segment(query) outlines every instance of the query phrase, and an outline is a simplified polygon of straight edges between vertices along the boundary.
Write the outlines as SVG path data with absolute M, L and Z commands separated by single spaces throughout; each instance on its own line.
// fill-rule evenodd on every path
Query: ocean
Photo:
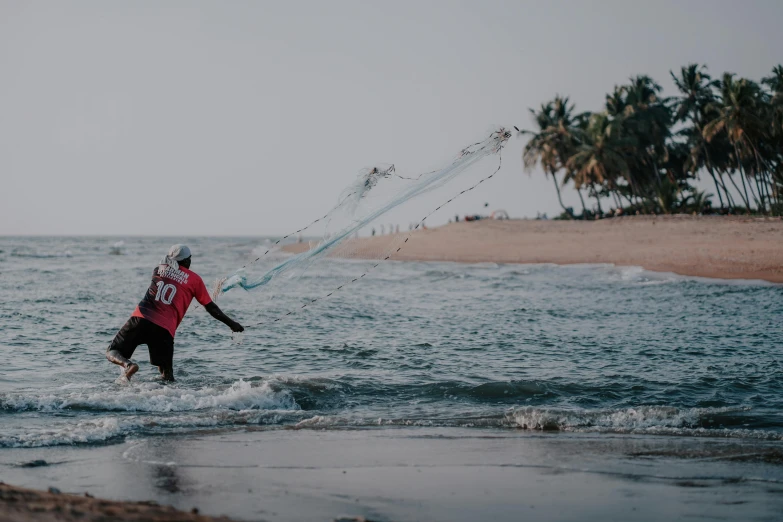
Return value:
M 684 439 L 706 437 L 765 442 L 783 440 L 783 287 L 759 282 L 700 280 L 626 267 L 385 262 L 364 279 L 302 310 L 301 305 L 326 294 L 357 272 L 353 261 L 325 260 L 270 292 L 231 290 L 217 301 L 224 311 L 248 328 L 238 339 L 194 302 L 175 339 L 175 384 L 161 383 L 143 345 L 133 357 L 142 367 L 130 385 L 118 383 L 119 369 L 106 361 L 103 352 L 149 286 L 151 270 L 172 243 L 185 241 L 194 252 L 192 268 L 208 283 L 231 272 L 267 248 L 270 239 L 238 238 L 62 237 L 0 237 L 0 436 L 0 448 L 89 447 L 171 435 L 186 436 L 241 429 L 380 430 L 423 427 L 476 431 L 587 433 L 598 436 L 639 435 Z M 261 265 L 270 267 L 284 256 L 273 252 Z M 297 312 L 273 322 L 291 309 Z M 111 246 L 123 239 L 119 252 Z

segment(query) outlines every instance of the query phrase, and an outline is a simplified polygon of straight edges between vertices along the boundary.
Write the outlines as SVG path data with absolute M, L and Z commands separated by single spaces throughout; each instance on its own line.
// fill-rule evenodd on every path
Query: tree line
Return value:
M 536 110 L 530 109 L 537 129 L 519 131 L 530 136 L 523 153 L 524 166 L 529 171 L 540 164 L 546 175 L 552 178 L 565 218 L 592 218 L 621 213 L 755 213 L 767 215 L 783 215 L 783 66 L 775 66 L 770 75 L 757 82 L 725 72 L 720 79 L 712 79 L 704 65 L 692 64 L 670 73 L 678 92 L 677 96 L 661 97 L 662 87 L 647 75 L 633 76 L 628 84 L 616 86 L 606 97 L 604 111 L 577 113 L 569 98 L 559 95 Z M 561 189 L 570 185 L 577 191 L 582 207 L 581 216 L 562 203 Z M 703 175 L 710 176 L 715 195 L 700 191 L 692 184 Z M 614 209 L 603 209 L 602 200 L 614 202 Z

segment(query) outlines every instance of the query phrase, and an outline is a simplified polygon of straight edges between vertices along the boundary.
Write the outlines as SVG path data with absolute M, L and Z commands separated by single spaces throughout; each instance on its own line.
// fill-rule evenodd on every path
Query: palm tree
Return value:
M 720 84 L 720 93 L 718 99 L 707 107 L 715 111 L 715 117 L 704 126 L 703 135 L 706 140 L 710 141 L 721 132 L 725 132 L 734 151 L 734 162 L 740 174 L 743 185 L 745 206 L 750 209 L 750 198 L 748 192 L 748 185 L 759 209 L 763 211 L 763 205 L 758 196 L 754 194 L 750 181 L 746 185 L 748 161 L 758 160 L 758 149 L 756 145 L 757 137 L 762 133 L 763 121 L 760 117 L 758 108 L 761 91 L 756 83 L 743 78 L 735 80 L 733 74 L 725 73 Z
M 607 114 L 613 118 L 622 117 L 625 113 L 627 105 L 626 100 L 626 93 L 625 88 L 615 85 L 613 92 L 606 95 L 605 102 L 606 110 Z
M 720 81 L 712 79 L 703 65 L 689 64 L 670 74 L 679 92 L 676 98 L 661 98 L 662 87 L 647 75 L 635 76 L 605 96 L 605 112 L 575 114 L 568 98 L 558 96 L 532 113 L 537 125 L 537 131 L 522 131 L 531 136 L 523 154 L 526 171 L 539 164 L 553 180 L 561 207 L 570 213 L 563 203 L 561 189 L 573 182 L 586 213 L 582 189 L 595 198 L 599 213 L 603 197 L 611 198 L 619 208 L 627 201 L 633 209 L 652 212 L 674 212 L 709 208 L 707 195 L 696 190 L 690 183 L 705 168 L 712 178 L 721 207 L 728 206 L 730 212 L 738 208 L 738 194 L 748 212 L 753 204 L 762 212 L 783 213 L 783 66 L 779 65 L 760 84 L 725 73 Z M 561 170 L 564 174 L 561 181 L 557 178 Z M 739 174 L 739 186 L 734 175 Z
M 774 131 L 778 134 L 783 131 L 783 65 L 778 65 L 773 68 L 771 76 L 762 79 L 762 84 L 766 85 L 771 90 L 771 97 L 770 101 L 775 117 L 773 123 L 774 127 Z
M 527 171 L 531 171 L 536 165 L 540 163 L 545 172 L 551 176 L 556 189 L 557 197 L 560 205 L 566 213 L 573 216 L 573 211 L 565 206 L 562 200 L 560 185 L 557 179 L 557 172 L 565 167 L 565 163 L 574 142 L 573 131 L 573 104 L 569 105 L 569 98 L 557 95 L 553 101 L 542 105 L 539 111 L 530 110 L 538 128 L 537 132 L 524 130 L 520 132 L 532 136 L 523 150 L 523 162 Z
M 783 65 L 778 65 L 773 68 L 771 76 L 762 79 L 762 83 L 770 89 L 769 103 L 771 108 L 769 146 L 766 154 L 772 163 L 770 181 L 772 196 L 777 202 L 777 214 L 783 213 L 783 206 L 781 206 L 781 194 L 783 190 Z
M 723 207 L 723 198 L 721 188 L 727 193 L 727 202 L 731 208 L 730 196 L 723 182 L 719 183 L 714 171 L 713 165 L 709 157 L 709 152 L 706 141 L 703 136 L 703 128 L 704 114 L 707 106 L 715 101 L 713 90 L 719 85 L 717 81 L 712 80 L 710 76 L 706 71 L 706 66 L 695 64 L 690 64 L 681 68 L 679 77 L 670 70 L 670 74 L 681 96 L 675 100 L 673 105 L 675 109 L 674 120 L 681 122 L 690 122 L 695 132 L 688 128 L 684 129 L 682 133 L 691 144 L 691 167 L 694 174 L 704 165 L 714 182 L 721 207 Z
M 646 75 L 640 75 L 630 79 L 631 83 L 624 87 L 626 94 L 626 106 L 623 116 L 623 125 L 628 133 L 636 137 L 638 154 L 635 160 L 641 166 L 645 166 L 653 171 L 657 185 L 661 186 L 661 178 L 659 165 L 667 159 L 666 141 L 669 139 L 672 116 L 665 100 L 659 98 L 662 87 Z
M 633 146 L 635 142 L 632 138 L 622 136 L 622 128 L 616 121 L 611 119 L 607 112 L 591 114 L 587 128 L 580 131 L 578 137 L 579 142 L 573 153 L 566 162 L 567 181 L 572 180 L 577 190 L 584 186 L 589 187 L 590 193 L 595 197 L 599 212 L 602 212 L 598 187 L 605 185 L 614 188 L 619 177 L 625 179 L 629 185 L 633 183 L 625 156 L 625 148 Z

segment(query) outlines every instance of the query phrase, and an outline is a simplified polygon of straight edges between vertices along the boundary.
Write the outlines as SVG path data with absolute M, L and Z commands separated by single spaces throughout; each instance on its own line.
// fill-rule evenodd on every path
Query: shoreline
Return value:
M 783 220 L 776 218 L 763 218 L 736 216 L 705 216 L 674 215 L 670 216 L 629 216 L 593 221 L 516 220 L 487 220 L 453 223 L 436 228 L 383 236 L 366 237 L 348 240 L 340 250 L 351 252 L 346 256 L 359 259 L 373 256 L 362 252 L 385 252 L 391 243 L 404 248 L 390 257 L 393 261 L 445 261 L 465 263 L 493 262 L 503 264 L 611 264 L 617 266 L 636 266 L 656 272 L 669 272 L 684 276 L 724 279 L 760 280 L 775 283 L 783 283 Z M 308 242 L 284 245 L 281 250 L 294 254 L 310 249 Z M 408 242 L 401 244 L 410 235 Z

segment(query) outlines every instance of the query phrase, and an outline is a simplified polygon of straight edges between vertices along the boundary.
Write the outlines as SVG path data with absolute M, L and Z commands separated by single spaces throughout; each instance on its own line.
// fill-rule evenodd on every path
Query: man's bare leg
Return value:
M 124 368 L 125 370 L 124 376 L 129 380 L 139 369 L 138 365 L 132 362 L 123 356 L 116 350 L 110 350 L 106 352 L 106 359 L 115 364 Z

